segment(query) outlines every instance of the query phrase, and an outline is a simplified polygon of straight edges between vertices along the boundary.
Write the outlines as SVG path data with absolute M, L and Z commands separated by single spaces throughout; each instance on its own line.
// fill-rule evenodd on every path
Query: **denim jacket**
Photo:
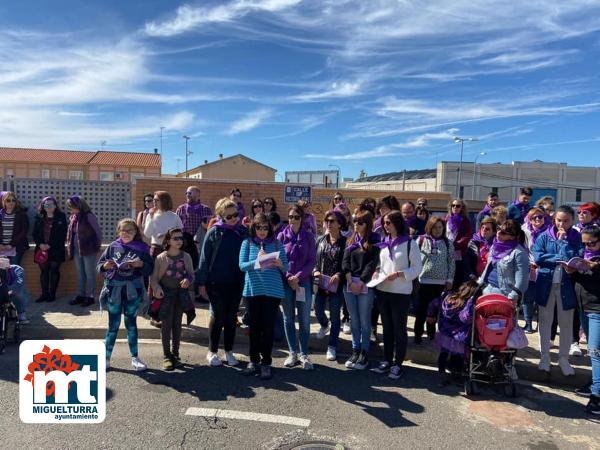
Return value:
M 557 265 L 557 261 L 567 261 L 576 256 L 582 256 L 583 252 L 583 248 L 580 235 L 574 245 L 565 240 L 556 240 L 546 231 L 537 238 L 532 251 L 535 263 L 539 267 L 536 282 L 536 291 L 535 300 L 538 305 L 543 306 L 547 305 L 552 285 L 555 270 L 562 270 L 561 285 L 561 297 L 564 310 L 574 309 L 577 302 L 573 281 L 563 268 Z
M 511 253 L 498 261 L 497 266 L 499 288 L 503 295 L 512 300 L 517 301 L 521 299 L 528 287 L 529 279 L 529 259 L 528 252 L 522 245 L 518 245 Z M 483 283 L 488 272 L 491 268 L 492 258 L 490 255 L 486 266 L 479 280 L 479 284 Z

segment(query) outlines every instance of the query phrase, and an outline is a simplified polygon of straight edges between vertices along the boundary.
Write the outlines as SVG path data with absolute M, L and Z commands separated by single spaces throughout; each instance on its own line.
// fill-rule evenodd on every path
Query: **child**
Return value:
M 429 305 L 427 322 L 434 325 L 439 316 L 438 333 L 435 340 L 440 349 L 438 361 L 438 367 L 441 378 L 440 383 L 443 387 L 450 382 L 446 372 L 447 366 L 454 378 L 459 378 L 462 373 L 464 360 L 467 353 L 469 339 L 473 317 L 473 297 L 479 287 L 477 281 L 471 280 L 462 284 L 456 292 L 448 294 L 442 299 L 438 297 Z
M 10 297 L 14 304 L 18 314 L 17 318 L 18 322 L 22 325 L 29 323 L 25 313 L 25 308 L 29 301 L 30 295 L 25 283 L 25 276 L 23 268 L 19 265 L 11 264 L 9 258 L 2 257 L 0 260 L 0 274 L 2 277 L 1 285 L 7 289 L 5 296 L 6 298 L 10 293 Z
M 183 233 L 181 229 L 175 228 L 167 231 L 163 243 L 164 251 L 157 256 L 154 271 L 151 277 L 150 282 L 155 298 L 160 299 L 160 307 L 158 316 L 161 321 L 161 333 L 164 357 L 163 364 L 163 369 L 170 372 L 181 365 L 179 352 L 182 324 L 182 316 L 184 311 L 188 317 L 188 325 L 192 321 L 195 315 L 195 309 L 190 292 L 194 274 L 191 256 L 182 250 L 183 242 Z
M 110 360 L 116 339 L 121 320 L 121 315 L 124 314 L 130 352 L 132 357 L 132 366 L 137 371 L 142 371 L 147 368 L 146 364 L 138 358 L 138 333 L 136 321 L 139 307 L 145 297 L 145 291 L 143 278 L 152 272 L 154 264 L 149 252 L 149 248 L 142 240 L 141 234 L 135 221 L 131 219 L 122 219 L 117 226 L 117 233 L 120 237 L 110 244 L 100 257 L 96 267 L 98 272 L 104 276 L 105 282 L 99 299 L 101 308 L 105 307 L 108 311 L 109 321 L 106 337 L 106 368 L 110 368 Z

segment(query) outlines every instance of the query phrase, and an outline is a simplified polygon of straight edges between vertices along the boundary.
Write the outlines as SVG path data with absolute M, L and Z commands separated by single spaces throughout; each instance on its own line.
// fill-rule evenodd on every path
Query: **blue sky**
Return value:
M 478 137 L 478 142 L 465 144 L 466 161 L 484 151 L 478 162 L 506 162 L 538 159 L 598 166 L 600 135 L 600 2 L 582 0 L 521 2 L 492 0 L 370 1 L 237 0 L 180 3 L 154 0 L 38 1 L 0 3 L 0 146 L 78 149 L 100 149 L 102 140 L 106 150 L 149 151 L 160 145 L 160 126 L 164 126 L 163 171 L 173 173 L 184 154 L 183 134 L 190 136 L 190 166 L 241 152 L 279 170 L 317 170 L 339 165 L 344 177 L 356 177 L 362 168 L 370 175 L 397 170 L 434 167 L 436 160 L 457 160 L 458 152 L 453 136 Z

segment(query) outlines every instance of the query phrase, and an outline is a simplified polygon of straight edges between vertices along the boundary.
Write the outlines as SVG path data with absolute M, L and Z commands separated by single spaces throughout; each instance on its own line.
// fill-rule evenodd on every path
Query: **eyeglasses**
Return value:
M 183 237 L 181 236 L 173 236 L 169 239 L 172 241 L 182 241 L 183 239 Z
M 300 216 L 298 215 L 289 215 L 288 218 L 290 220 L 300 220 Z
M 532 220 L 543 220 L 544 218 L 544 216 L 542 215 L 534 215 L 536 216 L 532 216 Z
M 267 231 L 269 230 L 269 226 L 267 225 L 258 225 L 254 228 L 258 231 Z
M 54 208 L 57 206 L 53 203 L 44 203 L 43 206 L 44 209 L 49 209 Z
M 133 234 L 137 231 L 135 229 L 129 228 L 124 228 L 119 230 L 119 233 Z
M 460 208 L 458 209 L 462 208 L 462 205 L 458 204 L 452 204 L 451 207 L 454 208 Z
M 587 247 L 592 247 L 596 245 L 600 241 L 596 240 L 595 241 L 591 241 L 583 242 L 583 244 Z
M 238 218 L 239 217 L 239 213 L 237 211 L 236 213 L 229 215 L 224 216 L 224 217 L 226 220 L 230 220 L 234 218 Z

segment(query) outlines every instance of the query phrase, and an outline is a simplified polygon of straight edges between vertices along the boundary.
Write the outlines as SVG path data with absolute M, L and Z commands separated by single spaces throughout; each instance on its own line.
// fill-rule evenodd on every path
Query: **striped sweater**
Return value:
M 244 285 L 243 296 L 247 297 L 262 296 L 267 296 L 281 299 L 284 297 L 283 274 L 288 270 L 288 264 L 284 246 L 281 242 L 277 241 L 265 245 L 265 253 L 271 253 L 279 250 L 280 258 L 283 263 L 283 272 L 278 268 L 273 268 L 261 270 L 254 269 L 254 266 L 261 247 L 249 239 L 246 239 L 242 244 L 240 251 L 239 262 L 239 267 L 245 274 L 245 281 Z

